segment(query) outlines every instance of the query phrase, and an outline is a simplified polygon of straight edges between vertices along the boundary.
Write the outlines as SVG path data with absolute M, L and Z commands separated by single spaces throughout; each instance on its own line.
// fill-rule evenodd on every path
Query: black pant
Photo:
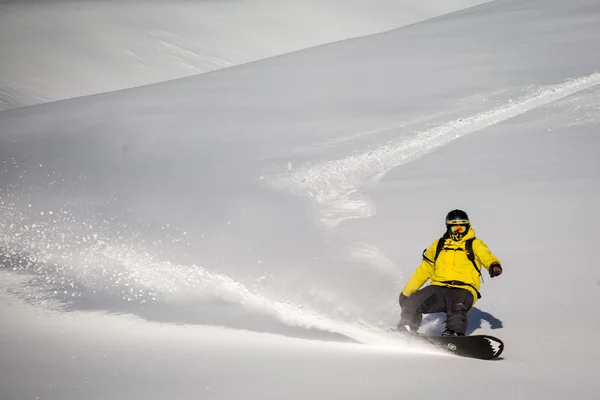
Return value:
M 414 293 L 406 299 L 403 305 L 401 313 L 400 327 L 408 326 L 412 331 L 417 331 L 421 324 L 424 313 L 434 313 L 445 312 L 447 317 L 446 325 L 448 329 L 458 333 L 465 333 L 467 328 L 467 312 L 473 304 L 473 296 L 469 290 L 460 288 L 430 285 Z

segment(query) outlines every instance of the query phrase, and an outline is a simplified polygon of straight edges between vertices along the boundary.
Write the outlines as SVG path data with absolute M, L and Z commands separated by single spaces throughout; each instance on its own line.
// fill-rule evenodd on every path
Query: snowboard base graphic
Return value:
M 439 336 L 419 336 L 415 339 L 430 344 L 438 348 L 455 355 L 464 357 L 488 360 L 494 359 L 500 356 L 504 349 L 504 343 L 499 339 L 493 336 L 487 335 L 473 335 L 471 336 L 451 336 L 447 337 Z

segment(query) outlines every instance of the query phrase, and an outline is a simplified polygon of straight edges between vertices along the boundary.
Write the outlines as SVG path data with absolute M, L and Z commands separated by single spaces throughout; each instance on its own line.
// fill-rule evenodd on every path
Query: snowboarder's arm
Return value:
M 429 248 L 425 251 L 423 260 L 420 265 L 413 274 L 403 289 L 402 294 L 408 297 L 421 288 L 425 283 L 429 279 L 433 276 L 433 271 L 434 265 L 428 260 L 434 260 L 437 242 L 436 240 Z
M 492 253 L 485 242 L 480 239 L 476 239 L 473 243 L 473 251 L 477 259 L 479 265 L 483 265 L 487 269 L 489 269 L 490 265 L 494 263 L 501 264 L 500 260 L 494 255 Z

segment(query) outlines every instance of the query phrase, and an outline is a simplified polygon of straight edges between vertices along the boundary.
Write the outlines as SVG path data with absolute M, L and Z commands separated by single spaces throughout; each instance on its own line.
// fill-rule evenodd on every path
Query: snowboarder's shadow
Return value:
M 483 328 L 483 321 L 486 321 L 489 325 L 490 329 L 494 330 L 503 328 L 503 322 L 489 313 L 475 307 L 473 307 L 467 315 L 468 319 L 468 326 L 466 334 L 471 335 L 475 331 Z M 445 324 L 442 323 L 446 320 L 445 314 L 441 313 L 437 313 L 435 314 L 429 314 L 424 317 L 423 322 L 423 327 L 426 328 L 427 333 L 433 335 L 439 335 L 445 328 Z

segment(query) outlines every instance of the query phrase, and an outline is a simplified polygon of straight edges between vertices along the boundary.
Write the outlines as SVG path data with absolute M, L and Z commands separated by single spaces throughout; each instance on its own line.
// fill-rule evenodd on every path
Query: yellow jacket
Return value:
M 475 237 L 475 232 L 472 225 L 467 234 L 459 241 L 455 241 L 449 238 L 445 240 L 444 249 L 440 252 L 434 266 L 429 260 L 434 260 L 437 244 L 440 239 L 435 240 L 425 251 L 423 260 L 401 292 L 408 297 L 421 288 L 430 279 L 432 285 L 457 287 L 469 290 L 473 295 L 474 300 L 473 305 L 477 301 L 480 284 L 480 274 L 474 267 L 473 263 L 469 260 L 465 251 L 466 241 Z M 473 251 L 479 270 L 482 266 L 488 269 L 493 262 L 500 263 L 499 259 L 492 254 L 485 242 L 476 238 L 473 242 Z M 443 283 L 450 281 L 461 282 L 466 285 Z

